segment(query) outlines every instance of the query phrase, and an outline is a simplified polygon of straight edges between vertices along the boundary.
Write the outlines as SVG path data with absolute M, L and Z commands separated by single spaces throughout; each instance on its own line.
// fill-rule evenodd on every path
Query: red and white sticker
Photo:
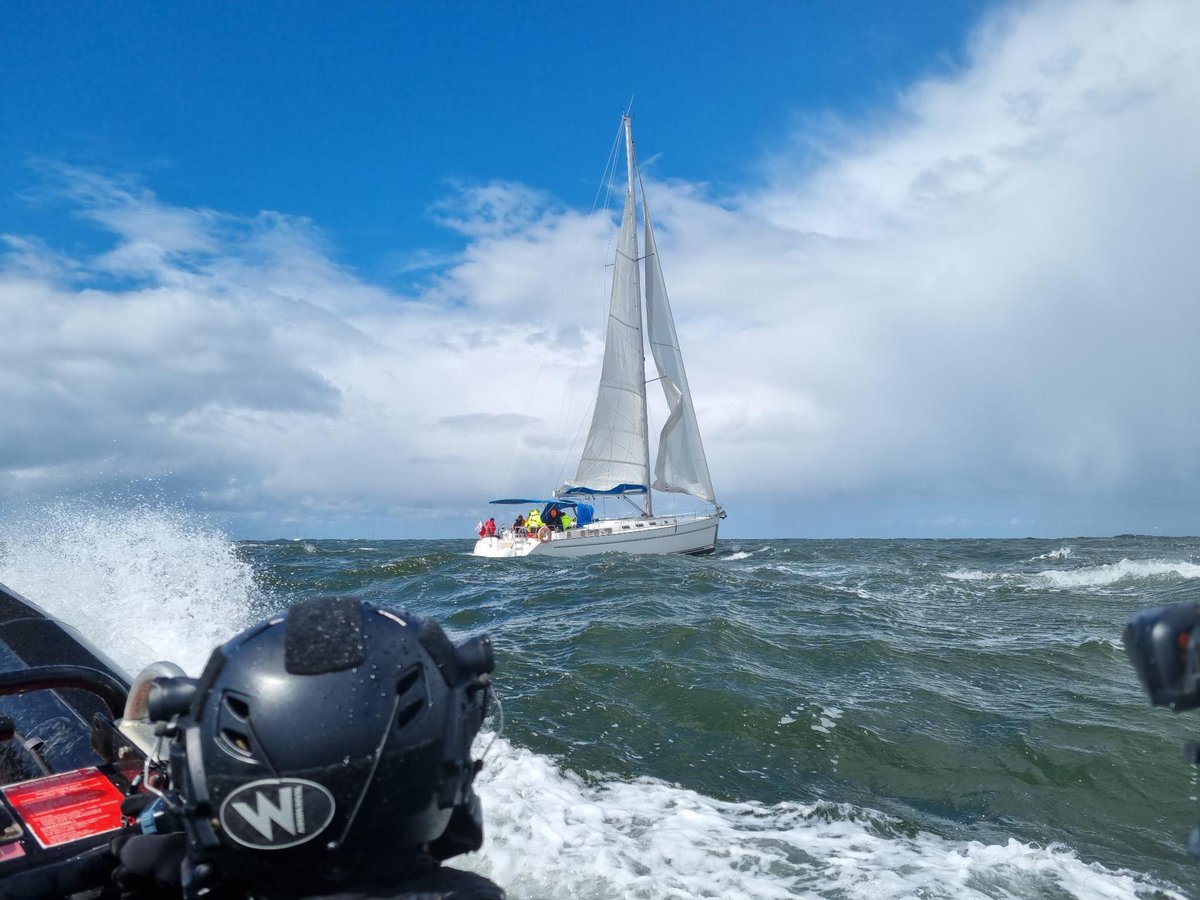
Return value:
M 120 805 L 124 795 L 96 769 L 90 768 L 48 777 L 2 788 L 6 799 L 44 849 L 119 829 L 122 824 Z

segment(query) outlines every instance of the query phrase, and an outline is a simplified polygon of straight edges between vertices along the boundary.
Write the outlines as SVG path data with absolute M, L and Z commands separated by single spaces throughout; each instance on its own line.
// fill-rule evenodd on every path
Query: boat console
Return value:
M 145 704 L 150 681 L 162 675 L 183 674 L 172 663 L 155 664 L 134 681 L 76 631 L 12 590 L 0 584 L 0 895 L 17 897 L 62 896 L 94 890 L 108 884 L 112 867 L 109 843 L 129 821 L 121 812 L 121 801 L 144 790 L 151 756 Z

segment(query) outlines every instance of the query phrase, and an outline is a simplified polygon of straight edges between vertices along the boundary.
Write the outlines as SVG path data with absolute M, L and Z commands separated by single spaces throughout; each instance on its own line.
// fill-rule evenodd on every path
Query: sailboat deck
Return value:
M 676 553 L 693 554 L 710 552 L 714 549 L 720 513 L 599 520 L 585 526 L 550 532 L 549 540 L 543 541 L 535 534 L 520 534 L 506 528 L 498 535 L 479 539 L 474 550 L 475 555 L 502 558 L 536 555 L 543 556 L 583 556 L 615 551 L 630 553 L 663 554 Z

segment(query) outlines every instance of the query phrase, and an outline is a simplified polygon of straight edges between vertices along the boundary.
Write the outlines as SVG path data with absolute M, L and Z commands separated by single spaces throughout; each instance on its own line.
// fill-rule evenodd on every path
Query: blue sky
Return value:
M 361 3 L 348 13 L 317 2 L 228 4 L 12 4 L 0 42 L 3 57 L 1 171 L 8 185 L 28 184 L 30 161 L 62 160 L 102 171 L 134 172 L 171 203 L 247 215 L 266 209 L 309 218 L 320 227 L 337 259 L 374 279 L 402 283 L 402 265 L 414 248 L 452 248 L 461 242 L 436 230 L 426 212 L 453 182 L 524 182 L 586 209 L 596 189 L 597 154 L 606 150 L 615 118 L 635 94 L 640 140 L 665 155 L 672 176 L 731 189 L 760 179 L 763 156 L 791 142 L 796 118 L 862 114 L 888 105 L 914 77 L 955 68 L 967 31 L 989 5 L 975 0 L 923 5 L 882 2 L 814 3 L 625 3 L 599 10 L 590 3 Z M 11 227 L 62 228 L 62 221 L 46 223 L 9 191 L 0 208 Z
M 0 39 L 0 323 L 6 339 L 0 394 L 11 421 L 0 439 L 0 506 L 19 510 L 78 496 L 116 504 L 149 493 L 203 512 L 240 537 L 466 535 L 493 494 L 539 494 L 557 483 L 596 378 L 608 219 L 588 218 L 620 113 L 634 95 L 635 129 L 710 463 L 731 536 L 1008 536 L 1200 531 L 1196 257 L 1197 175 L 1198 12 L 1187 2 L 962 3 L 666 3 L 595 8 L 589 4 L 187 4 L 7 4 Z

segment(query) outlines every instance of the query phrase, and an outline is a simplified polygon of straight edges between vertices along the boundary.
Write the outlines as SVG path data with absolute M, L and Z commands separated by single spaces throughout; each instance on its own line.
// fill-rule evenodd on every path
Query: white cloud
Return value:
M 714 478 L 736 533 L 987 534 L 1196 529 L 1199 473 L 1200 259 L 1190 245 L 1200 231 L 1200 119 L 1199 6 L 1165 3 L 1087 2 L 1017 5 L 993 15 L 973 38 L 962 70 L 912 86 L 873 121 L 821 125 L 797 138 L 825 155 L 776 153 L 766 188 L 715 198 L 704 184 L 650 183 L 652 209 Z M 498 183 L 459 189 L 431 213 L 466 238 L 464 251 L 411 297 L 366 284 L 333 261 L 314 223 L 272 212 L 249 218 L 172 206 L 139 184 L 60 167 L 51 174 L 79 214 L 108 232 L 112 246 L 90 258 L 51 247 L 36 235 L 8 235 L 0 285 L 6 352 L 0 359 L 0 398 L 9 420 L 0 444 L 0 486 L 17 498 L 153 477 L 256 535 L 330 531 L 465 535 L 491 493 L 541 493 L 557 483 L 591 399 L 603 329 L 605 226 L 525 185 Z

